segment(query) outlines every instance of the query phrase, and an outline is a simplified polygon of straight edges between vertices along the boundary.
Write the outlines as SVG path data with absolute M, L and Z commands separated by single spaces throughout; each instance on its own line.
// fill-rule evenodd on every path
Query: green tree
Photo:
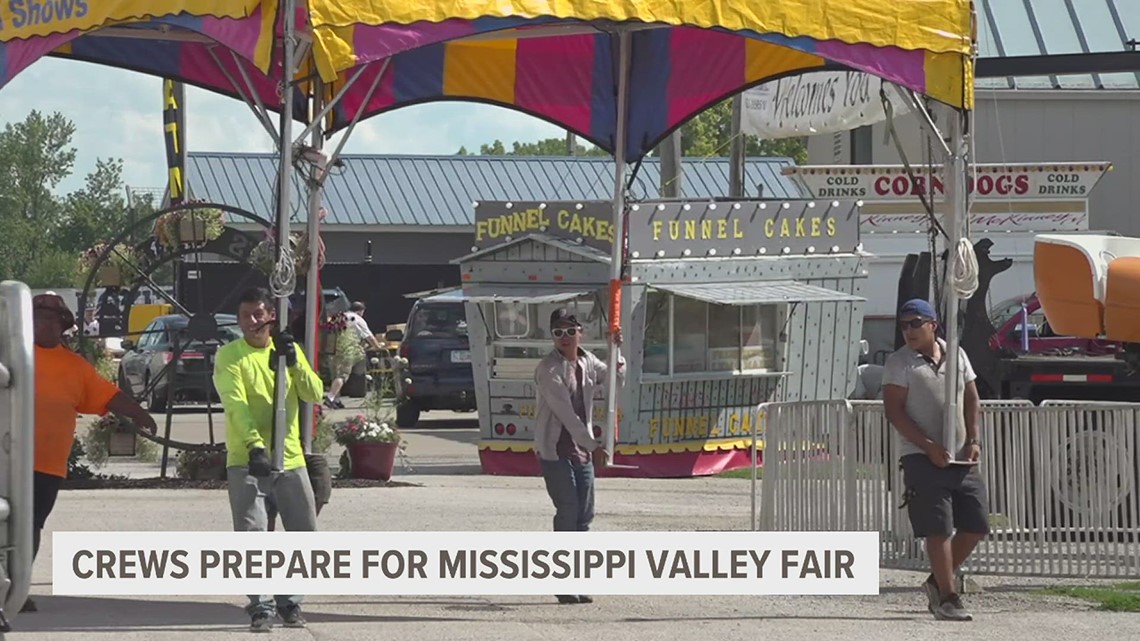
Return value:
M 122 181 L 122 161 L 117 159 L 99 159 L 93 172 L 86 177 L 84 188 L 67 195 L 64 201 L 65 216 L 61 218 L 53 239 L 57 245 L 70 251 L 79 252 L 102 241 L 109 240 L 124 231 L 130 221 L 130 214 L 124 196 Z
M 0 230 L 0 278 L 22 281 L 35 288 L 76 286 L 79 252 L 120 232 L 131 215 L 123 199 L 122 160 L 99 159 L 93 172 L 86 177 L 84 188 L 63 196 L 57 194 L 58 186 L 73 173 L 76 155 L 72 142 L 76 127 L 60 113 L 45 115 L 33 110 L 22 122 L 6 124 L 0 134 Z
M 681 143 L 683 156 L 694 157 L 704 157 L 727 156 L 731 155 L 732 139 L 732 115 L 731 100 L 726 100 L 702 112 L 684 124 L 681 129 Z M 804 164 L 807 160 L 806 138 L 791 138 L 772 140 L 760 140 L 754 136 L 742 134 L 745 142 L 745 155 L 751 157 L 789 157 L 797 164 Z
M 516 141 L 511 144 L 509 152 L 502 141 L 497 139 L 489 144 L 480 145 L 479 155 L 512 156 L 552 156 L 561 157 L 569 155 L 566 138 L 547 138 L 538 141 L 525 143 Z M 593 145 L 587 146 L 576 143 L 575 147 L 576 155 L 583 156 L 605 157 L 610 155 L 603 150 Z M 461 147 L 456 155 L 472 155 L 465 147 Z

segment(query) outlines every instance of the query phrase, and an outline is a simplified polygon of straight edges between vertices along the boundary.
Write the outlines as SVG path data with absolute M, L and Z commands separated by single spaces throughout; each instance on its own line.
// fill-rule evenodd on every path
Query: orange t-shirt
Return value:
M 78 414 L 104 415 L 107 411 L 107 404 L 119 391 L 117 386 L 103 378 L 85 358 L 65 347 L 45 348 L 35 346 L 35 455 L 34 468 L 36 472 L 67 478 L 67 462 L 70 455 L 76 431 Z

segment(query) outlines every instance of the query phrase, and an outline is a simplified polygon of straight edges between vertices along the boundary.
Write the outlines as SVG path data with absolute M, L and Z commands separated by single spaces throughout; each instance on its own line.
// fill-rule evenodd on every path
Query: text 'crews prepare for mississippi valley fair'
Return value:
M 812 579 L 853 579 L 854 552 L 841 549 L 644 550 L 590 549 L 440 550 L 433 556 L 422 550 L 299 550 L 202 550 L 196 559 L 186 550 L 85 550 L 78 551 L 71 558 L 73 576 L 79 579 L 182 579 L 190 578 L 261 579 L 525 579 L 636 578 L 643 575 L 656 579 L 761 579 L 768 577 Z

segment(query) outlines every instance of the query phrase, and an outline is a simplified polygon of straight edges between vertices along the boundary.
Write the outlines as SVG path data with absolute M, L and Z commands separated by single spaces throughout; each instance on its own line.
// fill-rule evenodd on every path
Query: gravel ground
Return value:
M 604 635 L 607 639 L 668 640 L 695 638 L 742 639 L 776 635 L 782 641 L 804 639 L 937 639 L 966 634 L 993 640 L 1140 638 L 1140 615 L 1100 612 L 1081 600 L 1036 594 L 1046 586 L 1113 582 L 1058 578 L 973 576 L 985 592 L 965 597 L 977 620 L 968 624 L 937 622 L 925 610 L 921 572 L 882 570 L 879 595 L 859 597 L 602 597 L 594 605 L 560 606 L 548 597 L 312 597 L 307 603 L 309 630 L 274 630 L 274 639 L 392 639 L 439 641 L 445 639 L 576 639 Z M 414 484 L 377 488 L 338 487 L 321 517 L 321 529 L 369 531 L 549 530 L 552 511 L 539 479 L 458 475 L 415 475 Z M 51 597 L 49 538 L 34 571 L 40 613 L 16 616 L 10 639 L 138 639 L 207 641 L 247 636 L 240 596 L 200 599 Z M 596 530 L 744 530 L 749 520 L 748 482 L 716 478 L 677 480 L 601 479 Z M 173 531 L 229 529 L 225 492 L 215 489 L 106 489 L 63 491 L 48 527 L 63 530 Z

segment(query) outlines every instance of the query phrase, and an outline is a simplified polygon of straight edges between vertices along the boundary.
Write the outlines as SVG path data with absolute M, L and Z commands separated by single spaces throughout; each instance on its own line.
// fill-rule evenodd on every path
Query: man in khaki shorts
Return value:
M 886 417 L 903 437 L 900 463 L 903 469 L 908 515 L 916 536 L 925 539 L 932 572 L 923 586 L 928 598 L 928 609 L 939 620 L 972 621 L 972 616 L 964 607 L 956 588 L 955 573 L 989 531 L 987 492 L 978 470 L 981 448 L 978 432 L 979 398 L 974 381 L 976 376 L 965 352 L 959 349 L 957 387 L 959 414 L 952 439 L 943 439 L 943 420 L 948 404 L 945 395 L 947 370 L 945 342 L 936 335 L 938 323 L 934 308 L 925 300 L 915 299 L 904 303 L 897 316 L 907 344 L 887 358 L 883 376 L 883 395 Z

